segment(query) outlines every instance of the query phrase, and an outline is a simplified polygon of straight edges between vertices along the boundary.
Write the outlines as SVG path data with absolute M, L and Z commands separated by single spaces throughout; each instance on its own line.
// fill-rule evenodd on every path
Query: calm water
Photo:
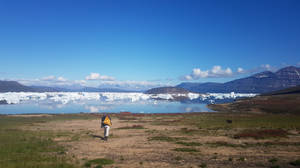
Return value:
M 197 112 L 213 112 L 205 106 L 207 104 L 186 104 L 178 102 L 158 101 L 153 100 L 151 101 L 129 102 L 105 102 L 93 101 L 75 102 L 64 104 L 59 103 L 55 102 L 43 101 L 35 102 L 37 101 L 25 101 L 20 103 L 20 104 L 0 105 L 0 114 L 16 114 L 39 113 L 50 113 L 54 114 L 54 113 L 58 114 L 67 113 L 74 113 L 87 112 L 85 113 L 94 112 L 107 112 L 118 113 L 124 111 L 135 113 L 174 113 Z

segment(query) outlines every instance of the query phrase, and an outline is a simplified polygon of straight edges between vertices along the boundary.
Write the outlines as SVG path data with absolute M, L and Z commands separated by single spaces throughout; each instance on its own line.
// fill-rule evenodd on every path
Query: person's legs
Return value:
M 104 140 L 108 140 L 107 139 L 109 135 L 109 131 L 110 127 L 107 125 L 105 126 L 104 127 Z

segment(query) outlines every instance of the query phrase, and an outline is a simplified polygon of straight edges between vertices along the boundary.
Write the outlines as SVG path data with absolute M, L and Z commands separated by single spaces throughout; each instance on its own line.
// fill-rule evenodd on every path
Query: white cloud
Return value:
M 75 89 L 74 88 L 90 87 L 111 88 L 126 90 L 144 91 L 145 90 L 156 87 L 166 86 L 171 85 L 161 81 L 130 81 L 132 80 L 123 81 L 111 80 L 115 78 L 107 76 L 102 75 L 104 76 L 99 75 L 96 73 L 91 73 L 90 75 L 85 78 L 88 80 L 69 80 L 63 77 L 62 76 L 58 77 L 53 76 L 53 75 L 35 79 L 10 79 L 12 80 L 20 82 L 22 84 L 29 86 L 40 86 L 59 87 Z
M 101 81 L 99 85 L 100 88 L 113 88 L 129 90 L 145 90 L 156 87 L 166 86 L 166 84 L 154 82 L 146 81 Z
M 57 81 L 62 82 L 64 82 L 68 80 L 62 77 L 58 77 L 57 80 Z
M 107 76 L 103 75 L 105 76 L 100 76 L 100 80 L 112 81 L 116 79 L 113 77 Z
M 222 67 L 220 66 L 215 66 L 212 68 L 213 69 L 209 71 L 209 73 L 208 77 L 222 77 L 231 76 L 232 74 L 232 70 L 230 68 L 222 69 Z
M 86 76 L 86 80 L 98 80 L 100 78 L 100 74 L 98 73 L 91 73 L 90 75 Z
M 77 84 L 83 85 L 87 84 L 87 81 L 85 80 L 75 80 L 74 83 Z
M 74 83 L 74 81 L 68 80 L 62 76 L 58 77 L 52 75 L 44 77 L 35 79 L 16 79 L 16 81 L 20 82 L 22 84 L 30 86 L 30 85 L 43 86 L 58 86 L 69 85 L 73 85 Z
M 91 73 L 90 75 L 86 76 L 86 78 L 84 79 L 89 80 L 99 80 L 108 81 L 112 81 L 116 79 L 113 77 L 108 76 L 104 75 L 100 75 L 99 73 Z
M 192 76 L 191 75 L 187 75 L 183 77 L 183 80 L 193 80 Z
M 244 73 L 246 71 L 242 68 L 240 66 L 237 70 L 238 73 Z
M 50 76 L 43 77 L 39 79 L 36 80 L 43 81 L 47 81 L 52 82 L 50 81 L 57 82 L 65 82 L 68 80 L 66 79 L 65 78 L 60 76 L 61 77 L 56 78 L 56 77 L 52 75 Z
M 194 69 L 193 69 L 191 77 L 198 78 L 204 78 L 208 77 L 209 73 L 209 71 L 201 71 L 201 69 L 200 68 L 196 68 Z
M 266 70 L 271 70 L 273 68 L 268 64 L 264 64 L 260 66 L 262 67 L 262 68 Z
M 56 79 L 56 77 L 52 75 L 50 76 L 49 76 L 41 78 L 41 80 L 46 81 L 51 81 Z
M 202 70 L 199 68 L 195 68 L 193 69 L 191 74 L 190 75 L 186 75 L 180 79 L 184 80 L 196 80 L 202 78 L 214 78 L 225 77 L 229 77 L 233 75 L 233 73 L 231 69 L 230 68 L 222 69 L 222 67 L 217 65 L 215 66 L 213 66 L 211 70 Z

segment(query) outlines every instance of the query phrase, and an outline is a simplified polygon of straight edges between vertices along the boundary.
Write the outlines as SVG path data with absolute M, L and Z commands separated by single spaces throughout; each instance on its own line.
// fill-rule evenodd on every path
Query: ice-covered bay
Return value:
M 118 112 L 122 111 L 141 112 L 149 113 L 162 112 L 179 112 L 210 111 L 204 105 L 208 103 L 213 103 L 219 100 L 233 99 L 241 97 L 252 97 L 256 94 L 225 93 L 217 93 L 199 94 L 195 93 L 181 94 L 155 94 L 133 93 L 93 92 L 46 92 L 42 93 L 32 92 L 8 92 L 4 93 L 0 93 L 0 101 L 6 101 L 8 105 L 0 105 L 0 114 L 11 113 L 8 111 L 27 111 L 25 113 L 34 113 L 33 111 L 40 113 L 49 113 L 72 112 L 74 113 L 79 112 Z M 185 104 L 180 102 L 178 101 L 185 102 Z

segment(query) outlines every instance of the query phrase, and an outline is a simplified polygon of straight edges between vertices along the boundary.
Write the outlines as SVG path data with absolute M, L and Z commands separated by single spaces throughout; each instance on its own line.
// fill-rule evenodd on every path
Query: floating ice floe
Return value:
M 214 93 L 200 94 L 196 93 L 180 94 L 155 94 L 133 93 L 97 92 L 46 92 L 42 93 L 30 92 L 8 92 L 4 93 L 0 93 L 0 100 L 5 100 L 9 104 L 17 104 L 24 101 L 41 101 L 48 100 L 59 103 L 64 104 L 71 102 L 78 101 L 78 102 L 83 101 L 90 101 L 88 100 L 103 102 L 109 102 L 122 101 L 131 102 L 146 101 L 152 99 L 174 100 L 179 97 L 184 97 L 190 100 L 201 100 L 203 101 L 208 100 L 208 102 L 219 99 L 235 99 L 241 97 L 253 97 L 257 94 L 251 94 L 233 93 L 235 92 L 227 93 Z

